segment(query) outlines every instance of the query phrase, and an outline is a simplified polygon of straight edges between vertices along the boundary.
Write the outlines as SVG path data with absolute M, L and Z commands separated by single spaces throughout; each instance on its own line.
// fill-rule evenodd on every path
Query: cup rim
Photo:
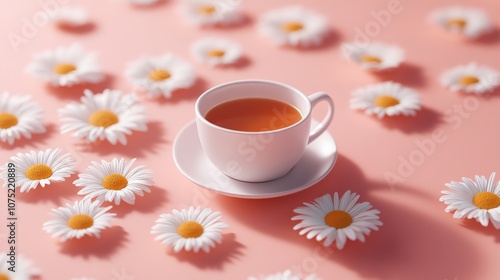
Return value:
M 195 110 L 196 118 L 200 120 L 205 124 L 211 127 L 224 131 L 232 133 L 247 135 L 253 135 L 258 134 L 260 135 L 271 134 L 291 129 L 305 122 L 309 117 L 311 113 L 311 105 L 307 96 L 299 90 L 287 84 L 270 80 L 260 79 L 243 79 L 224 83 L 211 88 L 207 90 L 198 97 L 195 104 Z M 273 130 L 261 131 L 243 131 L 230 129 L 215 125 L 207 120 L 201 113 L 199 108 L 201 100 L 207 95 L 214 91 L 218 90 L 222 88 L 241 83 L 255 83 L 270 84 L 282 87 L 294 92 L 299 95 L 307 101 L 307 110 L 306 114 L 302 116 L 301 120 L 293 124 L 283 128 Z

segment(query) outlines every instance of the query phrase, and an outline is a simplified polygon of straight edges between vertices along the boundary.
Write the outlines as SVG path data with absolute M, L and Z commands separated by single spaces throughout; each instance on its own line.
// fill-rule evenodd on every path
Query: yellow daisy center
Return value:
M 353 221 L 353 220 L 350 214 L 344 211 L 340 210 L 335 210 L 326 214 L 324 219 L 326 224 L 331 227 L 333 227 L 337 229 L 345 228 L 349 226 Z
M 53 70 L 56 74 L 63 75 L 67 74 L 75 70 L 76 70 L 76 66 L 72 65 L 74 64 L 65 63 L 61 63 L 57 65 L 56 65 Z
M 223 50 L 217 49 L 213 49 L 208 52 L 208 55 L 211 57 L 221 57 L 225 55 L 225 51 Z
M 188 221 L 184 222 L 178 226 L 178 234 L 184 238 L 196 238 L 202 235 L 204 231 L 204 229 L 202 225 L 197 222 L 191 221 Z
M 378 64 L 382 62 L 383 61 L 379 58 L 375 56 L 369 55 L 364 55 L 361 59 L 362 62 Z
M 18 121 L 18 119 L 12 114 L 4 112 L 1 112 L 0 115 L 0 129 L 7 129 L 16 125 L 17 125 Z
M 84 214 L 75 214 L 70 218 L 68 219 L 67 224 L 71 229 L 78 230 L 86 229 L 90 227 L 94 224 L 94 220 L 91 216 Z
M 399 100 L 391 96 L 387 95 L 380 95 L 382 96 L 378 96 L 375 100 L 374 103 L 377 107 L 386 108 L 394 106 L 399 104 L 400 102 Z
M 473 198 L 473 204 L 477 207 L 481 209 L 490 209 L 495 208 L 500 206 L 500 197 L 494 193 L 485 191 L 486 192 L 480 192 L 476 194 Z
M 200 14 L 207 15 L 213 14 L 216 10 L 216 8 L 214 6 L 210 5 L 206 5 L 199 7 L 198 11 Z
M 447 22 L 448 27 L 454 27 L 458 28 L 463 29 L 467 24 L 466 20 L 458 18 L 454 18 L 456 19 L 451 19 L 447 21 Z
M 462 76 L 459 81 L 459 83 L 465 86 L 471 85 L 475 84 L 479 82 L 479 79 L 477 77 L 473 76 Z
M 103 179 L 102 183 L 103 187 L 109 190 L 120 190 L 124 188 L 128 185 L 128 180 L 123 175 L 119 174 L 109 174 Z
M 282 25 L 282 29 L 287 32 L 292 33 L 290 32 L 295 32 L 303 29 L 304 28 L 303 24 L 302 24 L 298 22 L 289 22 Z
M 10 280 L 10 277 L 3 273 L 0 273 L 0 280 Z
M 158 69 L 151 71 L 149 74 L 150 79 L 157 82 L 165 80 L 171 77 L 171 73 L 165 70 L 159 69 Z
M 48 166 L 44 164 L 36 164 L 31 166 L 27 169 L 25 173 L 26 177 L 30 179 L 31 180 L 39 180 L 46 179 L 52 176 L 53 174 L 53 170 Z
M 114 113 L 108 110 L 97 110 L 91 114 L 88 120 L 89 124 L 94 125 L 92 126 L 102 127 L 106 128 L 117 123 L 118 123 L 119 119 L 118 116 Z

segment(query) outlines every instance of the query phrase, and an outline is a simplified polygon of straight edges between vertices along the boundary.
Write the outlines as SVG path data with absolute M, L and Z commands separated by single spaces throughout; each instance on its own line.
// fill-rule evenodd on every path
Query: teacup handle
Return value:
M 318 92 L 308 96 L 311 103 L 311 111 L 315 105 L 322 101 L 326 101 L 329 106 L 327 114 L 324 118 L 316 127 L 311 130 L 309 138 L 308 143 L 310 143 L 320 136 L 328 127 L 333 118 L 334 110 L 334 103 L 330 96 L 324 92 Z

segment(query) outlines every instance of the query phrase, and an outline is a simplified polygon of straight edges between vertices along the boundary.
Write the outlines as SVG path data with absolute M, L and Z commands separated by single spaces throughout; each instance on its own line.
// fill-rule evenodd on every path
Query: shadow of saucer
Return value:
M 210 252 L 206 253 L 202 250 L 197 253 L 190 251 L 188 252 L 183 250 L 178 253 L 176 253 L 169 249 L 167 254 L 175 257 L 181 262 L 189 263 L 200 269 L 222 270 L 225 265 L 235 262 L 243 256 L 243 250 L 245 246 L 236 240 L 235 234 L 229 233 L 231 234 L 222 234 L 222 240 L 221 244 L 217 244 L 215 248 L 211 248 Z
M 99 237 L 85 236 L 79 239 L 70 239 L 61 244 L 61 248 L 59 252 L 63 254 L 75 257 L 82 257 L 86 259 L 90 257 L 96 257 L 102 259 L 106 259 L 112 255 L 121 247 L 123 247 L 128 240 L 126 231 L 121 226 L 113 226 L 113 227 L 104 229 L 101 233 Z
M 65 24 L 56 24 L 57 28 L 62 31 L 66 33 L 72 34 L 76 34 L 80 35 L 92 32 L 96 29 L 96 24 L 93 22 L 89 22 L 87 23 L 82 25 L 76 26 Z
M 74 175 L 61 182 L 53 182 L 49 185 L 45 185 L 45 187 L 38 186 L 28 192 L 20 193 L 22 192 L 17 191 L 17 198 L 22 201 L 35 204 L 39 203 L 50 202 L 56 205 L 61 205 L 63 201 L 66 201 L 71 198 L 75 198 L 75 200 L 78 200 L 78 196 L 77 194 L 79 189 L 71 183 L 76 179 L 76 175 Z
M 70 86 L 54 86 L 50 84 L 46 84 L 47 91 L 61 99 L 80 100 L 84 93 L 86 89 L 90 90 L 94 93 L 100 93 L 106 89 L 112 89 L 114 82 L 114 77 L 106 73 L 104 78 L 101 82 L 95 83 L 85 83 L 77 84 Z
M 47 140 L 53 133 L 57 131 L 56 125 L 50 123 L 45 126 L 46 131 L 43 133 L 37 133 L 31 134 L 31 138 L 20 137 L 20 139 L 15 140 L 13 144 L 11 145 L 6 142 L 0 142 L 0 150 L 11 150 L 20 148 L 27 149 L 27 148 L 36 149 L 46 146 Z
M 378 78 L 381 82 L 388 81 L 392 81 L 400 83 L 406 86 L 415 87 L 423 87 L 426 85 L 426 81 L 424 77 L 422 68 L 416 65 L 406 62 L 404 62 L 396 68 L 389 69 L 382 71 L 373 72 L 373 75 Z
M 407 134 L 416 133 L 428 132 L 438 127 L 438 125 L 443 123 L 442 115 L 438 112 L 429 108 L 424 106 L 421 110 L 417 112 L 416 116 L 401 116 L 403 115 L 389 117 L 385 116 L 382 120 L 375 117 L 372 117 L 378 121 L 385 127 L 392 130 L 399 130 Z
M 120 205 L 115 205 L 107 202 L 103 205 L 113 205 L 112 212 L 116 213 L 118 217 L 123 217 L 132 212 L 146 213 L 152 213 L 168 202 L 167 196 L 167 192 L 165 189 L 155 186 L 150 186 L 151 193 L 144 193 L 144 197 L 136 196 L 135 204 L 131 205 L 122 201 Z

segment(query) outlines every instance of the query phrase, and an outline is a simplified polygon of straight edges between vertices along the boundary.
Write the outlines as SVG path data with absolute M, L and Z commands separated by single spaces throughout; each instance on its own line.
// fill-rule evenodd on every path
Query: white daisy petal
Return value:
M 123 0 L 121 1 L 127 2 L 134 5 L 143 6 L 151 5 L 156 3 L 160 0 Z
M 145 57 L 130 63 L 125 72 L 125 75 L 133 85 L 146 91 L 149 97 L 154 97 L 162 95 L 167 98 L 171 97 L 172 92 L 178 89 L 189 88 L 194 84 L 196 77 L 192 66 L 179 57 L 169 53 L 168 53 L 158 57 Z
M 55 219 L 44 223 L 43 230 L 55 237 L 60 237 L 61 241 L 65 241 L 68 239 L 76 238 L 78 239 L 86 235 L 98 237 L 101 231 L 106 228 L 110 227 L 110 224 L 116 214 L 106 212 L 113 207 L 110 206 L 102 208 L 99 201 L 91 202 L 88 198 L 80 201 L 76 201 L 73 205 L 67 204 L 66 207 L 60 207 L 57 209 L 52 209 L 51 213 Z
M 289 269 L 286 270 L 278 273 L 267 275 L 263 275 L 256 277 L 249 277 L 248 280 L 321 280 L 321 278 L 318 278 L 315 274 L 311 274 L 304 277 L 306 278 L 301 278 L 301 275 L 296 275 Z
M 203 210 L 199 207 L 197 208 L 191 207 L 188 209 L 183 209 L 180 211 L 174 209 L 171 214 L 162 214 L 157 220 L 151 231 L 152 234 L 159 234 L 154 240 L 159 240 L 164 244 L 173 247 L 174 252 L 179 252 L 183 249 L 187 251 L 192 251 L 197 252 L 201 249 L 208 253 L 211 248 L 215 247 L 216 243 L 220 243 L 222 238 L 220 231 L 228 227 L 225 223 L 218 221 L 220 214 L 219 212 L 212 212 L 208 208 Z
M 447 87 L 452 91 L 460 91 L 470 93 L 482 94 L 488 91 L 492 91 L 500 85 L 500 72 L 499 72 L 488 67 L 479 65 L 474 62 L 469 63 L 469 64 L 452 68 L 444 72 L 441 76 L 441 84 L 446 87 Z
M 10 145 L 14 144 L 14 142 L 22 137 L 30 139 L 32 134 L 44 133 L 46 130 L 42 122 L 43 120 L 43 109 L 38 105 L 30 100 L 31 96 L 13 96 L 7 92 L 3 92 L 0 96 L 0 142 L 6 142 Z
M 317 46 L 322 44 L 329 31 L 328 22 L 326 18 L 314 12 L 305 9 L 299 6 L 292 6 L 275 10 L 269 11 L 262 16 L 258 24 L 258 30 L 263 36 L 267 37 L 275 43 L 279 45 L 285 45 L 306 47 Z
M 299 234 L 302 235 L 307 233 L 306 237 L 310 239 L 314 238 L 318 241 L 323 241 L 324 246 L 330 246 L 334 241 L 338 249 L 342 249 L 348 239 L 353 241 L 358 240 L 364 241 L 364 235 L 368 235 L 373 230 L 378 230 L 378 227 L 382 225 L 378 218 L 379 210 L 371 209 L 371 205 L 368 202 L 356 203 L 359 197 L 356 193 L 352 193 L 348 191 L 339 199 L 338 193 L 334 193 L 333 198 L 328 194 L 318 198 L 312 203 L 305 202 L 306 207 L 315 210 L 308 213 L 304 213 L 304 206 L 300 206 L 293 211 L 296 213 L 301 212 L 305 214 L 292 217 L 292 220 L 300 220 L 301 222 L 292 228 L 295 230 L 300 230 Z
M 347 59 L 356 63 L 363 69 L 377 71 L 389 69 L 398 67 L 404 60 L 404 51 L 400 47 L 393 45 L 388 45 L 376 42 L 374 42 L 366 46 L 360 46 L 354 43 L 347 43 L 342 45 L 342 49 L 344 54 Z
M 500 224 L 500 193 L 498 193 L 500 182 L 494 183 L 495 173 L 492 173 L 488 180 L 483 176 L 476 176 L 475 182 L 468 178 L 462 178 L 463 183 L 459 182 L 451 182 L 444 185 L 448 186 L 452 191 L 446 190 L 441 192 L 446 195 L 441 196 L 439 200 L 448 205 L 446 208 L 446 212 L 454 212 L 452 217 L 459 219 L 466 217 L 468 219 L 475 219 L 485 227 L 491 222 L 497 229 Z
M 470 38 L 476 38 L 491 31 L 493 27 L 492 23 L 486 14 L 482 11 L 478 9 L 458 6 L 453 6 L 433 11 L 429 16 L 429 20 L 437 24 L 445 30 L 450 32 L 459 33 Z
M 84 26 L 88 24 L 89 20 L 88 15 L 85 9 L 76 7 L 62 6 L 57 12 L 51 19 L 60 26 L 64 28 L 66 27 L 70 28 L 74 28 Z
M 87 53 L 79 44 L 74 44 L 68 47 L 60 47 L 54 50 L 50 50 L 37 54 L 32 62 L 28 66 L 26 71 L 31 75 L 49 83 L 55 86 L 70 86 L 81 83 L 97 83 L 102 81 L 104 77 L 97 62 L 93 53 Z
M 124 95 L 118 90 L 105 90 L 99 94 L 94 94 L 87 89 L 81 99 L 81 103 L 71 103 L 58 111 L 61 117 L 61 133 L 73 132 L 72 137 L 79 139 L 85 139 L 89 142 L 94 142 L 98 140 L 106 140 L 112 144 L 116 144 L 118 138 L 123 137 L 125 140 L 125 135 L 129 135 L 134 131 L 147 131 L 147 119 L 145 115 L 143 106 L 135 104 L 134 100 L 129 99 L 130 95 Z M 120 143 L 126 145 L 126 140 Z
M 357 89 L 352 93 L 352 97 L 350 101 L 350 107 L 353 109 L 362 110 L 369 115 L 375 114 L 378 118 L 382 118 L 385 116 L 395 116 L 397 115 L 412 116 L 416 115 L 416 111 L 421 109 L 421 99 L 419 94 L 412 89 L 405 87 L 400 84 L 392 82 L 384 82 Z
M 39 275 L 39 269 L 34 266 L 31 261 L 27 259 L 22 256 L 18 256 L 16 260 L 15 273 L 9 269 L 12 266 L 8 263 L 9 257 L 6 252 L 0 252 L 0 279 L 19 280 L 29 280 L 34 278 Z
M 181 8 L 184 15 L 191 23 L 197 26 L 229 26 L 241 23 L 243 19 L 240 9 L 239 4 L 234 1 L 204 0 L 185 0 L 181 2 Z
M 226 39 L 216 38 L 204 38 L 206 39 L 201 39 L 193 43 L 191 49 L 192 55 L 199 61 L 207 64 L 212 66 L 234 64 L 241 56 L 241 47 L 236 43 L 232 41 Z
M 32 151 L 29 153 L 19 153 L 10 158 L 10 163 L 15 165 L 17 185 L 21 192 L 27 192 L 35 188 L 39 185 L 44 187 L 54 181 L 63 181 L 75 172 L 75 159 L 68 154 L 60 155 L 61 149 L 46 149 L 48 150 L 38 152 Z M 8 164 L 0 166 L 1 171 L 0 176 L 4 181 L 3 187 L 7 186 L 9 170 Z

